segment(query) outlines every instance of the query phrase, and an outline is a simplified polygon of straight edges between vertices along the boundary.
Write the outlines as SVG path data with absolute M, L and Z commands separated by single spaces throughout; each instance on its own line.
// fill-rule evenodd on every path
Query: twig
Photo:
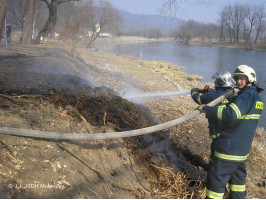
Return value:
M 106 124 L 106 118 L 107 114 L 108 113 L 104 112 L 103 123 L 105 126 Z

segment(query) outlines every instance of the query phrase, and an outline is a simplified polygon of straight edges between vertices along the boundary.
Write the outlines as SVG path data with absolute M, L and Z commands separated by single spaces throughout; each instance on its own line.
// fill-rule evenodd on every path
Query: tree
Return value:
M 7 12 L 7 18 L 10 24 L 12 24 L 12 28 L 19 31 L 22 31 L 23 25 L 23 20 L 25 16 L 26 12 L 26 10 L 28 2 L 27 0 L 9 0 L 9 4 Z
M 233 8 L 234 15 L 233 19 L 234 37 L 234 42 L 237 42 L 238 44 L 239 40 L 240 30 L 244 23 L 245 15 L 246 17 L 245 11 L 245 7 L 243 5 L 239 4 L 235 4 Z
M 43 1 L 47 6 L 49 10 L 49 16 L 47 21 L 43 28 L 39 33 L 36 39 L 36 42 L 39 43 L 40 43 L 40 37 L 43 36 L 45 38 L 49 35 L 54 28 L 56 24 L 58 18 L 57 13 L 57 9 L 58 5 L 69 2 L 74 1 L 80 1 L 78 0 L 51 0 L 50 2 L 47 0 L 41 0 L 39 1 Z
M 260 34 L 262 34 L 265 29 L 264 21 L 265 19 L 265 15 L 264 6 L 256 6 L 248 5 L 234 4 L 234 6 L 229 5 L 223 8 L 221 13 L 220 14 L 220 19 L 221 23 L 220 27 L 222 31 L 221 32 L 222 36 L 221 34 L 220 38 L 225 38 L 227 33 L 229 37 L 230 42 L 234 42 L 238 43 L 239 42 L 241 37 L 243 36 L 243 39 L 247 45 L 251 38 L 255 38 L 254 43 L 256 44 Z
M 259 34 L 263 33 L 264 30 L 265 32 L 265 22 L 264 18 L 265 18 L 264 6 L 260 7 L 259 7 L 257 12 L 258 12 L 256 23 L 255 25 L 256 35 L 254 43 L 256 44 L 259 36 Z
M 241 28 L 244 24 L 245 14 L 245 10 L 243 6 L 239 4 L 235 4 L 234 6 L 229 5 L 223 8 L 221 14 L 220 13 L 221 21 L 223 22 L 222 26 L 226 29 L 229 36 L 230 42 L 239 42 L 239 37 Z
M 148 32 L 148 33 L 147 37 L 150 38 L 152 38 L 157 39 L 162 37 L 163 35 L 163 33 L 161 29 L 157 28 L 151 28 Z
M 80 1 L 79 3 L 71 4 L 67 5 L 69 6 L 64 6 L 64 10 L 60 15 L 61 19 L 59 21 L 61 26 L 60 37 L 71 42 L 72 44 L 72 50 L 74 50 L 77 44 L 82 42 L 82 46 L 83 45 L 90 47 L 95 40 L 104 32 L 112 33 L 117 33 L 118 28 L 120 25 L 122 20 L 120 16 L 108 1 L 104 0 L 97 2 L 93 0 L 86 1 Z
M 0 9 L 0 41 L 1 41 L 3 30 L 4 30 L 5 18 L 8 6 L 8 0 L 1 0 Z
M 249 40 L 254 26 L 256 22 L 257 18 L 257 14 L 258 14 L 256 10 L 257 9 L 253 9 L 255 8 L 250 6 L 248 8 L 247 6 L 246 20 L 244 32 L 244 37 L 245 43 L 248 43 Z
M 28 0 L 27 2 L 26 13 L 23 20 L 23 26 L 22 31 L 23 29 L 22 36 L 22 41 L 21 39 L 22 44 L 27 45 L 27 44 L 31 44 L 33 31 L 33 27 L 35 15 L 37 2 L 36 0 Z
M 189 22 L 181 22 L 179 27 L 177 31 L 174 33 L 176 34 L 175 38 L 180 40 L 181 43 L 185 44 L 189 44 L 189 43 L 193 36 L 192 26 L 188 25 L 192 23 L 194 23 L 190 20 Z
M 225 30 L 225 18 L 221 13 L 220 15 L 220 19 L 221 17 L 220 22 L 220 31 L 219 40 L 220 42 L 225 40 L 225 32 L 224 34 Z
M 180 41 L 180 42 L 185 44 L 189 44 L 190 40 L 194 38 L 200 39 L 203 41 L 206 39 L 218 38 L 219 32 L 220 32 L 220 28 L 218 25 L 210 23 L 208 24 L 201 23 L 193 20 L 190 20 L 186 22 L 181 22 L 180 25 L 177 30 L 172 33 L 176 34 L 174 36 L 175 39 Z
M 122 19 L 118 14 L 113 8 L 111 4 L 107 1 L 100 0 L 99 4 L 95 4 L 94 0 L 92 3 L 94 9 L 92 9 L 86 14 L 88 14 L 87 19 L 88 19 L 87 24 L 91 34 L 90 39 L 88 46 L 92 46 L 90 45 L 99 37 L 100 33 L 108 31 L 113 32 L 113 31 L 118 29 L 119 26 L 122 21 Z
M 168 13 L 171 17 L 173 14 L 175 15 L 177 11 L 181 9 L 181 8 L 180 4 L 182 0 L 165 0 L 163 3 L 162 7 L 160 11 L 160 14 L 163 15 L 168 15 Z M 201 0 L 202 3 L 205 3 L 209 0 Z

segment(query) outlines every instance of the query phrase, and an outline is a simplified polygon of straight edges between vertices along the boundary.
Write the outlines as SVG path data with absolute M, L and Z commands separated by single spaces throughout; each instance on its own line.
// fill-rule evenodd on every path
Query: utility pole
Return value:
M 6 23 L 6 17 L 5 20 L 5 35 L 6 47 L 7 49 L 7 36 Z

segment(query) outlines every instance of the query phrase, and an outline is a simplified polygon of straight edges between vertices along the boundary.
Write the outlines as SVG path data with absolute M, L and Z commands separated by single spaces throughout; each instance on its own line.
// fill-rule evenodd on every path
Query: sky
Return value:
M 219 15 L 222 8 L 230 4 L 232 5 L 236 2 L 237 3 L 264 6 L 266 9 L 266 0 L 176 0 L 180 5 L 179 9 L 174 16 L 181 19 L 186 20 L 192 19 L 199 22 L 210 23 L 218 23 Z M 157 15 L 160 14 L 160 10 L 164 3 L 168 0 L 109 0 L 113 7 L 120 10 L 126 11 L 133 14 L 153 14 Z

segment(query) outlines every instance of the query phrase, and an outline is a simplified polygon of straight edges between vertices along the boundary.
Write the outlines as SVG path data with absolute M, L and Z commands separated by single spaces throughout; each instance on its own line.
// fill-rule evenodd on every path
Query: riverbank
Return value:
M 220 42 L 220 41 L 216 39 L 208 40 L 202 40 L 198 38 L 195 38 L 194 40 L 193 38 L 189 44 L 190 45 L 204 46 L 215 47 L 226 48 L 237 49 L 250 50 L 266 52 L 266 43 L 264 43 L 254 44 L 254 41 L 251 41 L 247 43 L 241 42 L 237 43 L 233 43 L 228 41 Z
M 118 56 L 106 52 L 96 51 L 92 51 L 90 57 L 98 59 L 91 64 L 98 65 L 100 69 L 105 68 L 110 72 L 110 76 L 105 77 L 102 84 L 109 82 L 108 86 L 119 92 L 122 95 L 132 92 L 137 93 L 154 92 L 183 90 L 189 90 L 195 86 L 202 88 L 206 83 L 201 83 L 201 77 L 186 74 L 180 70 L 183 68 L 167 62 L 155 61 L 140 61 L 128 56 Z M 200 167 L 205 166 L 209 161 L 209 146 L 211 141 L 208 136 L 207 121 L 203 114 L 193 119 L 169 130 L 169 138 L 163 142 L 153 146 L 153 150 L 159 149 L 165 152 L 166 156 L 178 156 Z M 265 145 L 265 138 L 266 134 L 264 128 L 258 128 L 257 131 L 248 163 L 248 171 L 247 186 L 252 198 L 260 198 L 266 195 L 266 190 L 261 186 L 265 185 L 265 175 L 264 175 L 266 163 L 265 156 L 266 149 Z M 138 102 L 147 107 L 160 122 L 165 122 L 182 116 L 194 110 L 197 105 L 192 101 L 190 96 L 184 96 L 182 97 L 173 97 L 165 99 L 158 98 L 147 100 L 142 100 Z M 171 152 L 168 145 L 165 147 L 166 143 L 175 146 L 175 153 Z M 108 82 L 109 77 L 113 77 L 113 81 Z M 121 93 L 121 87 L 124 88 Z
M 137 61 L 127 56 L 117 56 L 113 57 L 113 55 L 105 52 L 93 52 L 95 55 L 102 54 L 100 63 L 110 63 L 110 60 L 116 67 L 111 68 L 117 72 L 122 73 L 126 72 L 131 77 L 137 78 L 137 82 L 144 83 L 145 87 L 140 87 L 142 92 L 165 91 L 184 89 L 188 90 L 197 84 L 201 89 L 206 83 L 201 83 L 201 78 L 196 76 L 191 76 L 191 79 L 187 78 L 191 75 L 181 72 L 182 67 L 175 66 L 170 63 L 157 61 Z M 194 164 L 196 163 L 200 166 L 202 166 L 209 161 L 209 147 L 210 141 L 208 137 L 207 122 L 203 115 L 198 117 L 177 127 L 173 127 L 170 132 L 171 139 L 177 147 L 182 146 L 190 156 L 194 157 Z M 248 173 L 247 184 L 250 189 L 260 196 L 266 194 L 266 191 L 260 186 L 265 185 L 265 177 L 263 174 L 265 171 L 265 157 L 266 147 L 264 146 L 266 134 L 264 128 L 258 128 L 256 135 L 248 164 Z M 142 102 L 162 123 L 179 117 L 193 110 L 197 105 L 193 102 L 189 96 L 185 97 L 174 97 L 167 99 L 157 99 L 142 101 Z M 130 83 L 131 87 L 137 84 L 136 83 Z M 136 62 L 137 66 L 130 66 Z M 150 74 L 155 74 L 157 78 L 155 78 Z M 260 176 L 260 181 L 255 180 Z M 118 58 L 119 62 L 114 63 Z M 136 67 L 140 64 L 141 68 Z M 145 71 L 147 68 L 149 72 Z M 160 80 L 157 79 L 159 75 Z
M 252 50 L 266 52 L 266 43 L 262 43 L 256 44 L 255 45 L 253 41 L 248 43 L 247 44 L 243 42 L 237 43 L 227 42 L 229 41 L 221 42 L 216 39 L 205 39 L 193 38 L 189 43 L 189 45 L 202 46 L 214 47 L 227 48 L 235 49 Z M 170 38 L 170 37 L 154 39 L 152 38 L 139 37 L 135 36 L 119 36 L 121 37 L 107 38 L 100 38 L 96 40 L 92 47 L 97 48 L 98 46 L 102 46 L 108 44 L 118 44 L 131 43 L 146 42 L 150 42 L 171 41 L 175 41 L 174 38 Z
M 199 175 L 206 175 L 204 168 L 209 161 L 210 145 L 211 140 L 208 136 L 207 121 L 203 114 L 193 119 L 164 132 L 148 135 L 133 142 L 135 138 L 124 140 L 73 143 L 28 139 L 10 136 L 2 138 L 4 148 L 2 148 L 2 163 L 7 163 L 9 167 L 3 166 L 1 184 L 8 186 L 8 170 L 12 176 L 13 184 L 24 184 L 27 180 L 34 181 L 38 177 L 38 181 L 52 181 L 66 187 L 64 194 L 72 194 L 72 198 L 204 198 L 204 177 L 198 182 Z M 201 82 L 201 77 L 191 76 L 180 71 L 182 68 L 167 62 L 153 61 L 154 62 L 138 61 L 128 56 L 118 56 L 102 51 L 95 51 L 77 48 L 73 53 L 70 47 L 48 43 L 36 46 L 15 48 L 11 51 L 7 50 L 7 53 L 13 52 L 12 56 L 4 58 L 11 59 L 3 68 L 7 74 L 12 72 L 7 66 L 17 66 L 16 73 L 21 73 L 27 83 L 34 81 L 37 88 L 53 83 L 58 77 L 52 78 L 56 73 L 69 88 L 81 89 L 83 96 L 71 102 L 79 106 L 82 101 L 84 106 L 79 108 L 80 116 L 72 107 L 61 108 L 51 104 L 58 101 L 67 102 L 68 96 L 60 96 L 51 89 L 50 93 L 53 97 L 51 103 L 46 101 L 43 97 L 40 102 L 33 102 L 20 109 L 7 103 L 1 107 L 1 122 L 3 126 L 14 125 L 14 120 L 19 128 L 21 124 L 30 128 L 38 127 L 50 131 L 88 131 L 116 130 L 120 128 L 108 123 L 111 115 L 114 119 L 118 114 L 131 110 L 133 105 L 125 101 L 121 100 L 123 110 L 116 111 L 115 106 L 110 105 L 111 112 L 102 112 L 108 101 L 109 92 L 106 98 L 101 99 L 101 92 L 97 97 L 99 104 L 86 113 L 97 121 L 103 126 L 95 126 L 92 122 L 88 124 L 81 120 L 84 111 L 87 111 L 96 100 L 80 101 L 89 93 L 85 88 L 78 86 L 79 78 L 94 87 L 107 87 L 113 90 L 122 98 L 127 94 L 140 94 L 148 92 L 162 92 L 184 90 L 189 90 L 194 86 L 202 87 L 206 84 Z M 197 106 L 192 100 L 190 95 L 177 97 L 148 99 L 140 99 L 137 103 L 147 108 L 156 121 L 160 123 L 175 119 L 193 111 Z M 248 162 L 248 177 L 247 184 L 251 198 L 262 198 L 266 195 L 264 187 L 265 175 L 265 132 L 258 130 Z M 53 198 L 64 197 L 62 193 L 43 189 L 41 194 L 35 189 L 18 190 L 9 188 L 8 193 L 17 198 L 19 194 L 23 197 L 46 197 Z M 22 95 L 17 98 L 11 99 L 9 103 L 17 104 L 29 101 L 31 97 Z M 26 152 L 32 152 L 30 160 L 35 173 L 30 170 L 25 159 L 21 159 Z M 32 70 L 38 70 L 38 75 L 28 79 L 24 76 Z M 40 164 L 43 172 L 53 174 L 53 178 L 41 176 L 39 172 Z M 171 170 L 176 167 L 185 168 L 186 174 L 181 174 Z M 41 111 L 36 113 L 39 118 L 35 118 L 28 114 L 34 111 Z M 32 58 L 34 62 L 22 62 L 24 58 Z M 23 87 L 22 81 L 17 77 L 18 84 L 12 84 Z M 21 63 L 25 63 L 26 70 L 21 70 Z M 76 79 L 68 79 L 69 75 L 74 75 Z M 39 96 L 32 96 L 33 100 L 38 100 Z M 193 166 L 191 171 L 186 162 Z M 146 145 L 138 147 L 139 142 Z M 137 116 L 132 112 L 129 116 Z M 47 77 L 48 81 L 44 79 L 40 77 Z M 8 120 L 4 120 L 8 116 Z

